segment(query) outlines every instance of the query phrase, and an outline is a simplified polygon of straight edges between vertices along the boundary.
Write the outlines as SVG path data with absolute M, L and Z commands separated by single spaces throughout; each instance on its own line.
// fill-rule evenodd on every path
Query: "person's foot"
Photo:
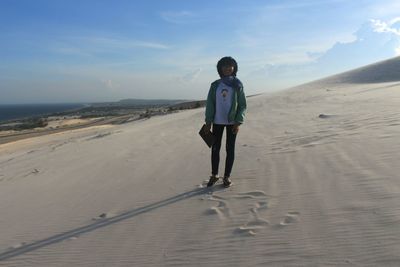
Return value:
M 229 178 L 230 177 L 224 177 L 223 180 L 223 185 L 226 187 L 231 187 L 229 186 L 233 183 L 232 182 Z
M 218 181 L 219 177 L 216 175 L 212 175 L 211 177 L 210 175 L 209 183 L 208 181 L 207 187 L 211 187 L 212 186 Z

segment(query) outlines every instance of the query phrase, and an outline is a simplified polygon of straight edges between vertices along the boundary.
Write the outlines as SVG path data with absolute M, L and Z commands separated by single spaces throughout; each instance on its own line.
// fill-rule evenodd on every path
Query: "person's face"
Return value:
M 226 66 L 222 66 L 222 72 L 224 76 L 231 76 L 233 74 L 234 70 L 234 66 L 230 66 L 228 65 Z

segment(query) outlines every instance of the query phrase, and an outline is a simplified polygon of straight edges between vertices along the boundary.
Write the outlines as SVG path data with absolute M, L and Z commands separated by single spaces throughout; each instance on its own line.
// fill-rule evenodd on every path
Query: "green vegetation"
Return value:
M 44 118 L 30 118 L 32 119 L 27 119 L 18 123 L 14 123 L 10 124 L 0 125 L 0 130 L 22 130 L 38 128 L 43 128 L 47 126 L 48 124 L 47 120 Z

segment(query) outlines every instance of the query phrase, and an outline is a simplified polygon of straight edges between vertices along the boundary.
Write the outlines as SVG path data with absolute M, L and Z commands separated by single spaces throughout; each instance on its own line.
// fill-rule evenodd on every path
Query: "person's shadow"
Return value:
M 37 241 L 31 243 L 25 244 L 23 246 L 0 253 L 0 261 L 6 260 L 50 245 L 61 242 L 70 238 L 90 232 L 100 228 L 108 226 L 131 218 L 171 204 L 203 194 L 209 193 L 210 192 L 222 190 L 223 189 L 217 186 L 212 188 L 199 188 L 168 198 L 164 200 L 153 203 L 140 208 L 135 209 L 128 211 L 116 216 L 108 218 L 103 218 L 93 223 L 59 234 Z

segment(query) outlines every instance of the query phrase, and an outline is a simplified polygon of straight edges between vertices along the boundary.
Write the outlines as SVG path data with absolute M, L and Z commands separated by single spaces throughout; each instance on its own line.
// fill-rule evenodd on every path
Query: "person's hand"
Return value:
M 235 124 L 232 129 L 233 133 L 236 134 L 238 133 L 240 124 Z

